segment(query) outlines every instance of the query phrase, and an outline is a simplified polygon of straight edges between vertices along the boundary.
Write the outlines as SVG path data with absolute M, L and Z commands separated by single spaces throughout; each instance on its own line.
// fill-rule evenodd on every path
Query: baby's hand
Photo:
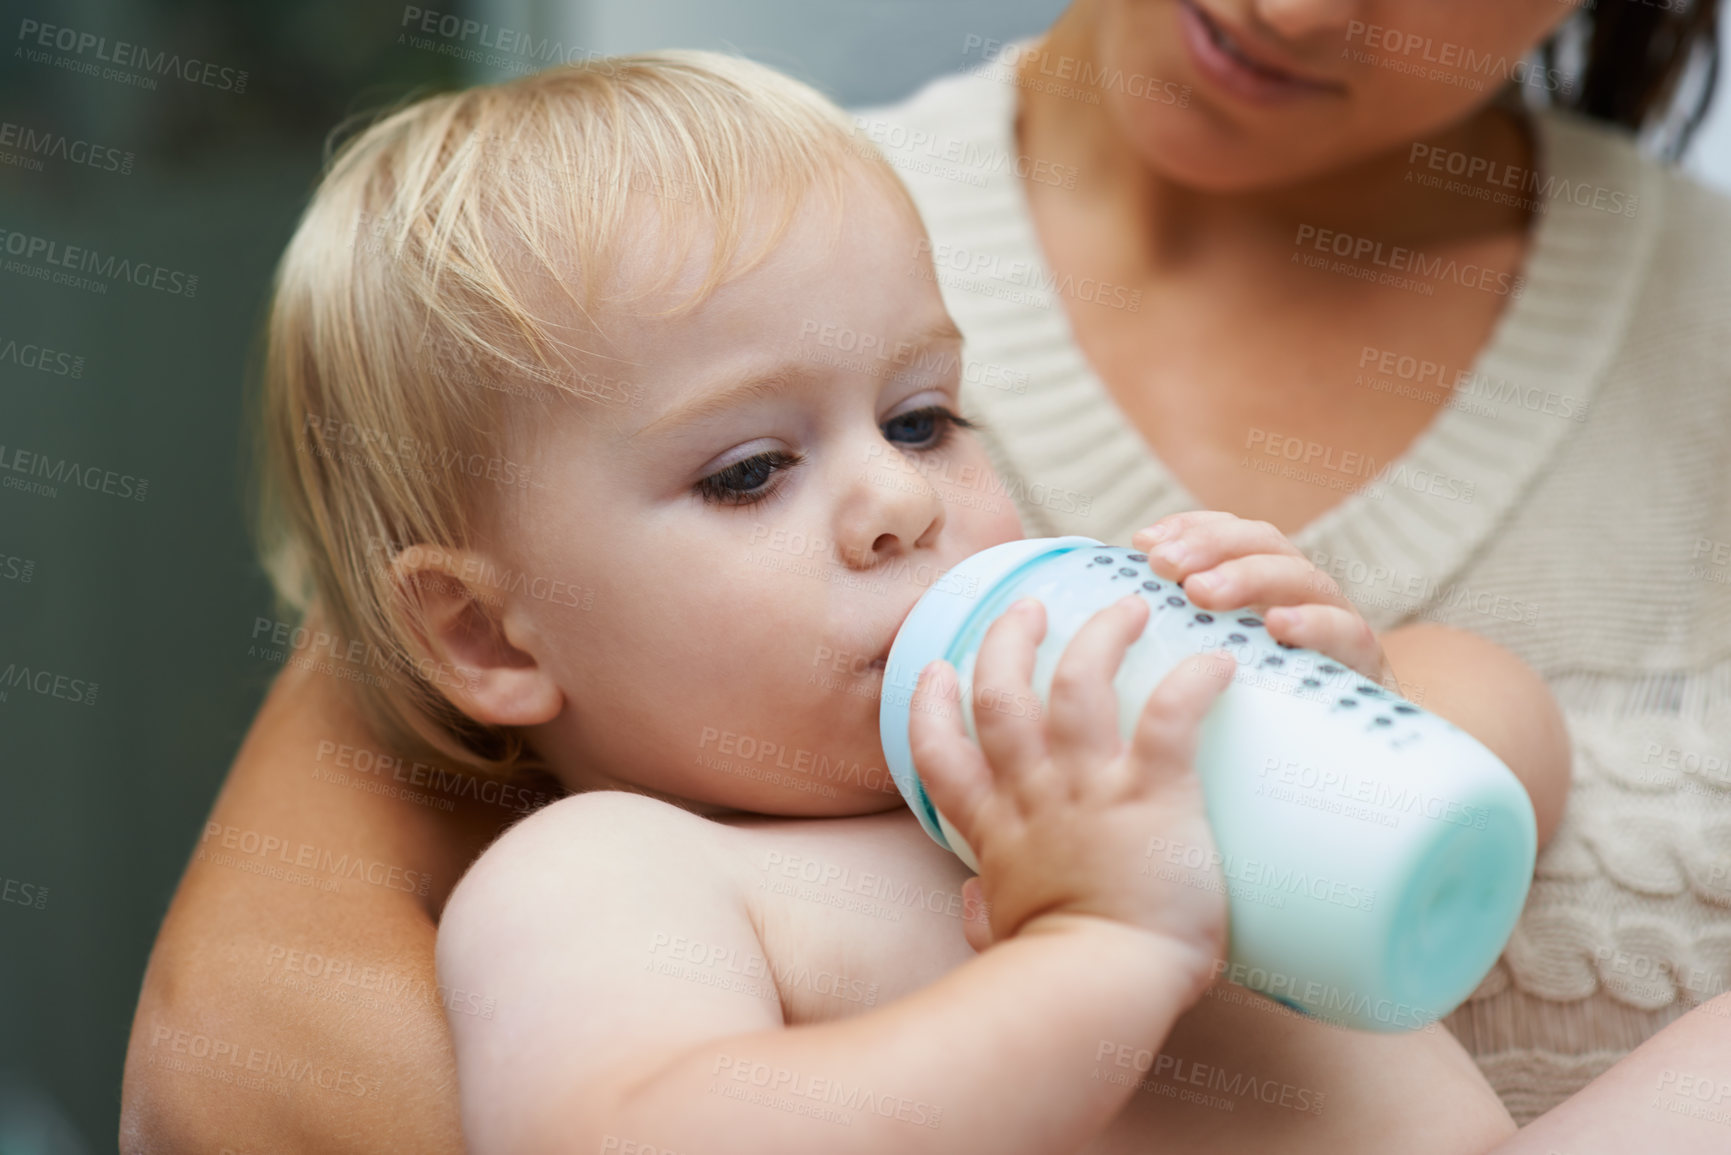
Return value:
M 1192 511 L 1169 516 L 1133 535 L 1132 545 L 1148 554 L 1150 564 L 1158 575 L 1179 582 L 1192 602 L 1203 609 L 1224 610 L 1250 606 L 1261 612 L 1267 631 L 1275 640 L 1317 651 L 1398 692 L 1398 686 L 1376 634 L 1332 579 L 1313 564 L 1282 534 L 1268 522 L 1245 520 L 1224 511 Z
M 1078 630 L 1056 664 L 1046 710 L 1039 710 L 1030 684 L 1036 649 L 1046 630 L 1044 606 L 1025 598 L 991 624 L 978 650 L 973 687 L 973 714 L 979 745 L 968 740 L 960 708 L 955 670 L 942 660 L 923 669 L 910 718 L 912 757 L 933 803 L 966 839 L 980 863 L 980 888 L 989 907 L 991 938 L 1000 941 L 1030 929 L 1061 930 L 1079 918 L 1105 919 L 1150 933 L 1178 946 L 1197 995 L 1206 985 L 1215 959 L 1225 953 L 1226 891 L 1193 762 L 1199 724 L 1236 669 L 1230 653 L 1197 654 L 1180 663 L 1149 696 L 1128 746 L 1119 735 L 1117 698 L 1111 683 L 1127 650 L 1148 622 L 1148 605 L 1135 595 L 1096 613 Z

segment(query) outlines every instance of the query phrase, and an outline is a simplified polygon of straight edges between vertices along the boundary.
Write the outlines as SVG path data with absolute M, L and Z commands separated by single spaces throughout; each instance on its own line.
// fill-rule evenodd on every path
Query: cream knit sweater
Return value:
M 1471 1000 L 1446 1020 L 1522 1124 L 1567 1097 L 1684 1011 L 1731 987 L 1731 202 L 1642 157 L 1625 137 L 1564 113 L 1539 113 L 1537 171 L 1551 179 L 1519 296 L 1511 299 L 1470 377 L 1389 472 L 1308 524 L 1292 540 L 1336 578 L 1379 631 L 1417 616 L 1474 631 L 1516 652 L 1548 679 L 1565 710 L 1574 743 L 1574 783 L 1563 824 L 1540 858 L 1529 903 L 1504 955 Z M 1000 62 L 934 83 L 900 106 L 861 111 L 858 118 L 906 180 L 928 224 L 945 299 L 969 344 L 963 407 L 988 423 L 987 447 L 1032 536 L 1085 534 L 1117 545 L 1165 514 L 1198 507 L 1117 408 L 1076 345 L 1056 293 L 1101 294 L 1111 287 L 1053 285 L 1028 214 L 1022 179 L 1063 180 L 1062 173 L 1018 173 L 1014 68 Z M 1406 388 L 1411 366 L 1366 367 L 1366 388 Z

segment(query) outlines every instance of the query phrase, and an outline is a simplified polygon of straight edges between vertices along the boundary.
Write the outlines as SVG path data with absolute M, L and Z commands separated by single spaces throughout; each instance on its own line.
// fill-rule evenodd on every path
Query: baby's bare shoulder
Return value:
M 464 1098 L 464 1122 L 496 1134 L 514 1133 L 523 1104 L 557 1105 L 561 1111 L 600 1113 L 635 1081 L 701 1041 L 781 1028 L 784 1022 L 777 999 L 742 997 L 731 989 L 687 981 L 659 966 L 658 945 L 679 938 L 702 942 L 728 957 L 761 957 L 763 948 L 721 841 L 724 826 L 643 795 L 599 791 L 562 799 L 520 822 L 485 852 L 455 889 L 437 930 L 437 973 L 446 990 L 478 993 L 497 1008 L 493 1020 L 449 1015 Z
M 569 796 L 540 809 L 502 834 L 470 868 L 453 895 L 453 906 L 466 890 L 495 892 L 502 887 L 518 892 L 526 882 L 538 891 L 552 886 L 613 885 L 632 880 L 633 890 L 644 887 L 710 890 L 723 873 L 732 878 L 734 871 L 717 871 L 728 860 L 727 828 L 706 818 L 648 796 L 622 791 L 600 790 Z
M 508 830 L 488 852 L 510 845 L 514 853 L 561 852 L 593 847 L 615 852 L 645 849 L 680 849 L 664 847 L 658 838 L 678 833 L 681 847 L 712 847 L 726 828 L 702 816 L 650 796 L 620 790 L 595 790 L 572 795 L 542 808 Z

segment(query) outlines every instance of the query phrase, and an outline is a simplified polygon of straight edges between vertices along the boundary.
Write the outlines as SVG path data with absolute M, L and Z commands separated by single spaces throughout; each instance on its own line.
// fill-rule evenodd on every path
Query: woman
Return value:
M 1194 507 L 1270 520 L 1337 581 L 1379 630 L 1416 613 L 1483 634 L 1517 651 L 1547 677 L 1568 713 L 1578 758 L 1567 822 L 1543 858 L 1521 927 L 1484 988 L 1448 1021 L 1521 1123 L 1558 1103 L 1691 1006 L 1727 988 L 1731 865 L 1707 815 L 1731 813 L 1724 754 L 1731 740 L 1727 514 L 1726 337 L 1731 334 L 1731 212 L 1724 201 L 1640 158 L 1626 138 L 1557 111 L 1524 115 L 1522 92 L 1633 126 L 1659 107 L 1666 71 L 1682 66 L 1686 36 L 1643 76 L 1639 28 L 1706 29 L 1714 12 L 1599 4 L 1584 83 L 1524 56 L 1569 13 L 1544 0 L 1442 6 L 1283 0 L 1083 0 L 1038 45 L 978 45 L 986 65 L 861 121 L 890 151 L 921 204 L 947 302 L 970 343 L 972 400 L 1033 532 L 1123 540 L 1160 516 Z
M 1509 1144 L 1583 1152 L 1595 1141 L 1678 1150 L 1724 1132 L 1686 1112 L 1699 1086 L 1730 1085 L 1725 998 L 1683 1016 L 1723 982 L 1731 867 L 1699 813 L 1724 805 L 1722 783 L 1727 685 L 1728 551 L 1726 370 L 1712 338 L 1724 338 L 1731 211 L 1577 120 L 1518 112 L 1523 91 L 1632 128 L 1659 107 L 1694 45 L 1712 41 L 1714 7 L 1598 3 L 1581 83 L 1523 59 L 1573 13 L 1551 0 L 1390 0 L 1080 0 L 1034 48 L 975 44 L 981 68 L 862 118 L 921 200 L 945 297 L 970 340 L 969 398 L 1031 533 L 1084 533 L 1113 542 L 1177 509 L 1222 508 L 1275 523 L 1338 579 L 1379 629 L 1419 612 L 1491 636 L 1545 672 L 1570 714 L 1579 784 L 1504 963 L 1450 1023 L 1520 1121 L 1578 1093 Z M 489 838 L 534 798 L 533 788 L 483 796 L 379 749 L 344 703 L 343 683 L 296 667 L 280 677 L 230 775 L 152 954 L 128 1056 L 123 1149 L 460 1150 L 445 1005 L 484 1015 L 488 993 L 436 988 L 431 943 L 444 896 Z M 428 886 L 293 887 L 218 865 L 223 846 L 252 837 L 415 872 Z M 321 1090 L 279 1097 L 189 1075 L 176 1058 L 202 1050 L 240 1057 L 239 1075 L 302 1070 Z M 1666 1059 L 1628 1051 L 1663 1029 Z

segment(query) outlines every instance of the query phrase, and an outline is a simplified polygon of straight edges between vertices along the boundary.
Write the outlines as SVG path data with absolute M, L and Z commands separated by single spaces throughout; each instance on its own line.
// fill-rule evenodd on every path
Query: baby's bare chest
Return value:
M 837 1020 L 863 1013 L 927 985 L 975 955 L 964 936 L 962 885 L 971 873 L 949 853 L 934 845 L 905 812 L 862 819 L 773 823 L 738 831 L 742 880 L 759 926 L 765 967 L 780 996 L 788 1024 Z

